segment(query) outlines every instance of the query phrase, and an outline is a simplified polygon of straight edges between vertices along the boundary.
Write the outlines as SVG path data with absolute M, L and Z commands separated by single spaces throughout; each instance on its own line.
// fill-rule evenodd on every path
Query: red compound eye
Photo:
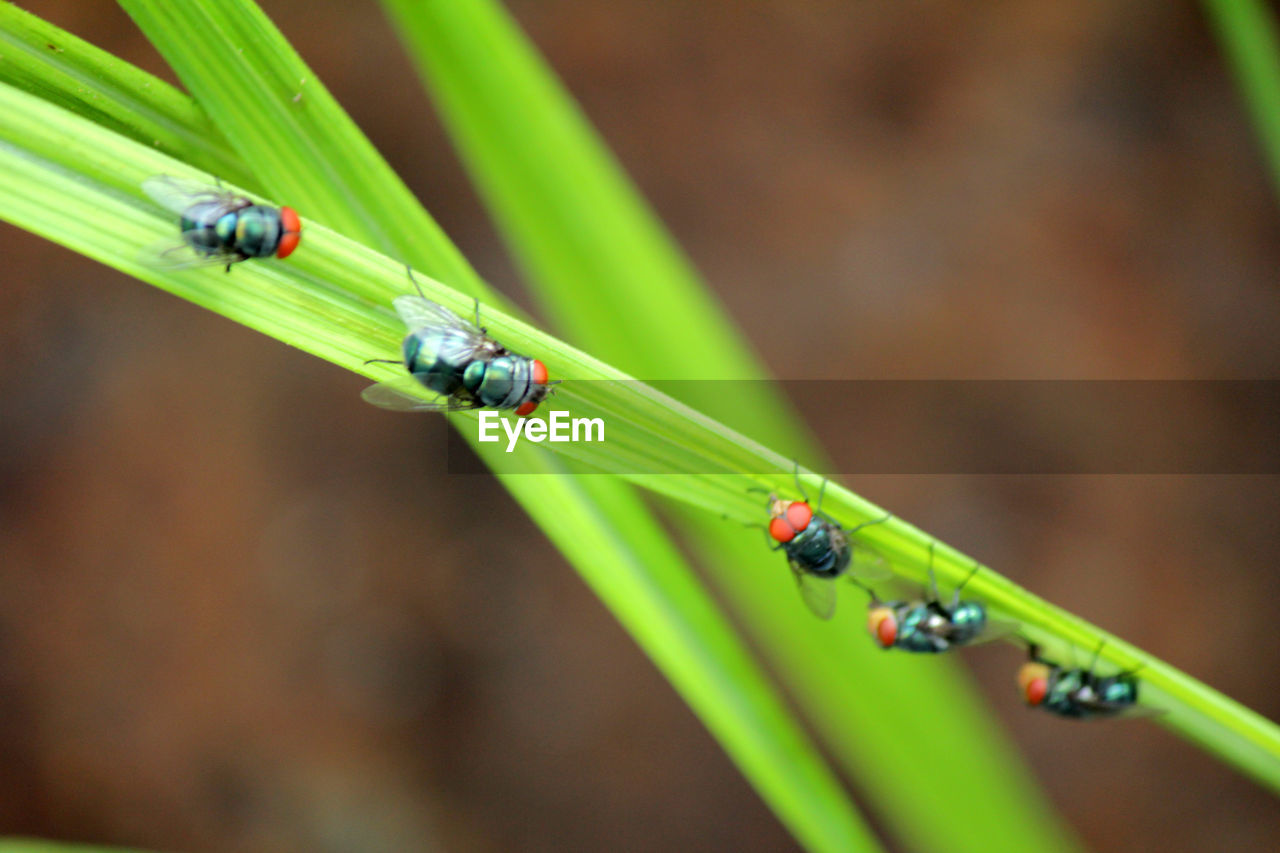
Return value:
M 806 529 L 812 518 L 813 514 L 812 510 L 806 502 L 792 502 L 788 507 L 785 514 L 787 522 L 797 533 Z
M 1033 662 L 1024 664 L 1018 672 L 1018 681 L 1028 705 L 1035 706 L 1041 704 L 1047 696 L 1049 668 L 1042 663 Z
M 535 411 L 538 405 L 538 402 L 528 401 L 523 403 L 514 410 L 517 416 L 523 417 L 528 415 Z
M 279 210 L 283 232 L 278 245 L 276 257 L 282 259 L 288 257 L 296 248 L 300 240 L 302 226 L 296 211 L 289 207 L 284 207 Z
M 535 384 L 540 385 L 547 385 L 549 378 L 547 369 L 541 361 L 534 359 L 532 366 L 532 379 Z
M 771 537 L 776 541 L 783 543 L 790 542 L 795 536 L 797 531 L 790 525 L 786 519 L 780 518 L 774 518 L 770 521 L 768 530 Z
M 896 640 L 897 625 L 895 615 L 889 607 L 877 607 L 870 610 L 868 618 L 868 628 L 869 632 L 883 648 L 889 648 L 893 646 Z

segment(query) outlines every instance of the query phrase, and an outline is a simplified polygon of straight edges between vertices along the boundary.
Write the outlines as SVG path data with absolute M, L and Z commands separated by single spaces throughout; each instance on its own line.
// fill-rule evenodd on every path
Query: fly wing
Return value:
M 141 186 L 145 193 L 156 202 L 170 211 L 181 214 L 199 204 L 216 205 L 224 207 L 229 211 L 251 204 L 249 200 L 226 191 L 221 190 L 190 180 L 167 175 L 157 175 L 145 179 Z
M 393 300 L 394 308 L 407 327 L 412 331 L 428 328 L 443 328 L 454 329 L 472 334 L 479 340 L 483 339 L 482 333 L 471 323 L 464 320 L 448 308 L 423 297 L 414 295 L 402 295 Z
M 1017 634 L 1020 629 L 1020 623 L 1006 620 L 996 620 L 988 619 L 982 632 L 977 636 L 962 644 L 966 647 L 984 644 L 997 640 L 1006 638 Z
M 1078 700 L 1080 705 L 1088 710 L 1093 718 L 1109 718 L 1132 719 L 1147 718 L 1161 715 L 1166 713 L 1166 709 L 1143 705 L 1109 702 L 1099 699 L 1092 700 Z M 1085 719 L 1091 719 L 1088 715 Z
M 810 611 L 820 619 L 827 620 L 833 616 L 836 603 L 836 585 L 830 580 L 819 578 L 792 565 L 792 569 L 797 581 L 803 601 Z
M 475 359 L 489 359 L 506 351 L 500 345 L 473 324 L 464 320 L 444 306 L 419 296 L 403 295 L 393 300 L 394 307 L 412 335 L 430 331 L 449 331 L 449 360 L 454 362 Z
M 1148 718 L 1160 716 L 1166 713 L 1167 709 L 1143 705 L 1129 705 L 1114 716 L 1124 719 L 1135 719 Z
M 139 260 L 146 266 L 170 271 L 207 266 L 221 266 L 241 260 L 240 255 L 230 252 L 199 253 L 191 246 L 184 242 L 177 242 L 173 239 L 164 239 L 145 247 L 138 255 Z
M 886 558 L 871 548 L 862 544 L 851 543 L 851 558 L 849 575 L 861 582 L 869 582 L 886 580 L 892 576 L 892 570 Z
M 362 398 L 369 403 L 389 410 L 400 411 L 413 411 L 446 412 L 479 408 L 478 403 L 445 395 L 433 395 L 410 374 L 396 379 L 378 383 L 367 387 L 362 392 Z

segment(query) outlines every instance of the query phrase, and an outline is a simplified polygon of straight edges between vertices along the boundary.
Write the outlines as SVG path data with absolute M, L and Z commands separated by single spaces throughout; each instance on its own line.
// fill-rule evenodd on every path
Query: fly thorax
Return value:
M 829 546 L 834 558 L 833 573 L 842 574 L 851 563 L 852 551 L 847 534 L 839 525 L 820 516 L 816 516 L 817 523 L 825 529 Z
M 476 386 L 467 385 L 485 405 L 496 408 L 510 408 L 513 404 L 511 398 L 519 395 L 513 395 L 518 377 L 518 364 L 515 358 L 509 355 L 504 355 L 492 359 L 487 362 L 483 376 Z
M 936 618 L 936 614 L 932 613 L 926 605 L 903 603 L 898 605 L 899 621 L 905 634 L 928 629 L 930 625 Z
M 1065 670 L 1057 669 L 1055 673 L 1055 677 L 1051 679 L 1051 686 L 1050 691 L 1053 696 L 1064 698 L 1068 696 L 1077 695 L 1086 688 L 1080 670 Z
M 790 561 L 799 565 L 810 573 L 823 577 L 834 577 L 840 574 L 838 555 L 832 550 L 825 525 L 810 523 L 807 527 L 785 545 L 785 551 Z
M 947 633 L 951 623 L 946 617 L 934 611 L 930 610 L 923 623 L 922 627 L 930 633 L 939 635 Z
M 279 212 L 272 208 L 254 205 L 239 212 L 236 228 L 235 248 L 242 254 L 252 257 L 266 257 L 274 255 L 279 242 L 282 231 Z

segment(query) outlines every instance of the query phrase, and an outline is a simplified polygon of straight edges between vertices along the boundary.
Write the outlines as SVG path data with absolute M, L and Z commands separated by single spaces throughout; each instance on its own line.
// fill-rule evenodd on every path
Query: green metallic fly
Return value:
M 1138 705 L 1140 683 L 1135 669 L 1106 676 L 1096 675 L 1096 668 L 1099 655 L 1104 645 L 1104 640 L 1098 647 L 1088 668 L 1064 667 L 1041 658 L 1037 645 L 1029 645 L 1029 660 L 1019 669 L 1018 682 L 1027 705 L 1041 708 L 1060 717 L 1075 719 L 1091 719 L 1124 716 L 1128 717 L 1151 716 L 1163 713 L 1162 709 Z
M 557 383 L 549 382 L 547 367 L 539 360 L 512 353 L 491 337 L 480 324 L 478 300 L 474 325 L 447 308 L 426 298 L 407 266 L 407 271 L 419 294 L 398 296 L 392 304 L 409 331 L 402 343 L 403 362 L 377 358 L 369 361 L 404 365 L 410 375 L 370 386 L 361 393 L 366 401 L 380 407 L 400 411 L 454 411 L 480 408 L 511 409 L 520 417 L 531 414 Z M 423 386 L 437 395 L 430 401 L 419 395 Z

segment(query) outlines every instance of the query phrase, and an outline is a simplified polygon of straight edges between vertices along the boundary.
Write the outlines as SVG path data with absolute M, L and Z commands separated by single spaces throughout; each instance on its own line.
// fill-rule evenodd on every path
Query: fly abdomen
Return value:
M 403 341 L 403 353 L 405 364 L 418 381 L 429 389 L 443 395 L 450 395 L 462 388 L 464 371 L 473 363 L 469 344 L 464 335 L 453 329 L 427 329 L 409 334 Z
M 951 635 L 950 639 L 953 644 L 962 645 L 978 637 L 986 627 L 986 615 L 984 606 L 978 601 L 964 601 L 955 606 L 949 613 L 951 625 Z
M 233 248 L 238 211 L 244 209 L 245 205 L 228 210 L 225 204 L 214 201 L 204 201 L 193 205 L 184 212 L 180 220 L 180 227 L 183 238 L 200 254 L 219 253 Z
M 218 232 L 217 224 L 210 225 L 183 217 L 181 221 L 181 232 L 186 242 L 198 253 L 202 255 L 223 251 L 227 245 Z M 228 214 L 234 221 L 235 214 Z
M 184 243 L 193 250 L 198 263 L 215 262 L 229 265 L 249 258 L 288 257 L 297 247 L 301 238 L 302 223 L 296 212 L 290 207 L 277 208 L 255 204 L 248 198 L 191 181 L 159 174 L 143 181 L 142 188 L 152 199 L 180 216 L 180 228 Z M 190 265 L 179 258 L 172 258 L 176 265 Z M 160 255 L 168 256 L 172 249 L 165 249 Z
M 1084 718 L 1088 713 L 1087 707 L 1079 701 L 1081 697 L 1087 697 L 1091 695 L 1092 680 L 1086 673 L 1076 670 L 1060 670 L 1057 678 L 1052 680 L 1047 696 L 1043 703 L 1046 708 L 1060 716 L 1075 718 Z
M 1117 705 L 1129 705 L 1136 704 L 1138 700 L 1138 683 L 1136 679 L 1126 675 L 1099 679 L 1098 692 L 1103 701 Z

